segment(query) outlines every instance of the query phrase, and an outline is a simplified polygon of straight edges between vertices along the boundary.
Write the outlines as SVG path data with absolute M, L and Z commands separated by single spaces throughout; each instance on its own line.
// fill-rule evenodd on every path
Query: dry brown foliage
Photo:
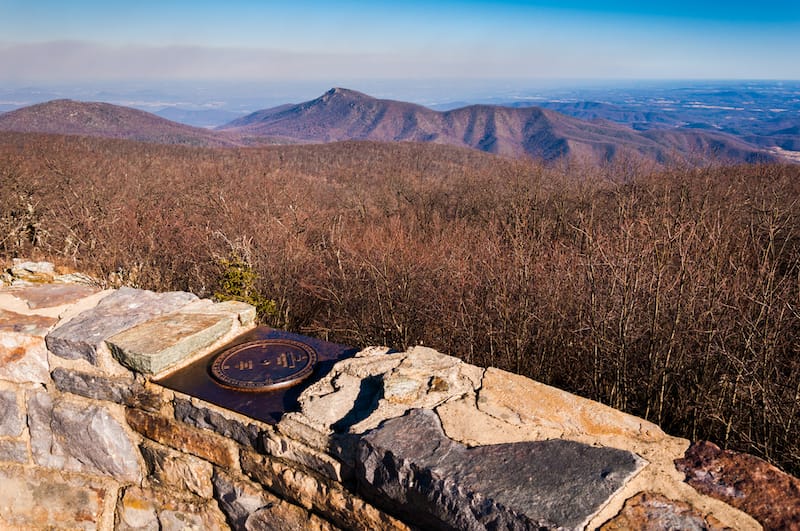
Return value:
M 554 168 L 469 151 L 432 145 L 353 143 L 232 150 L 196 149 L 86 139 L 5 134 L 0 143 L 0 255 L 50 258 L 93 273 L 110 285 L 127 284 L 158 290 L 181 289 L 204 295 L 215 294 L 231 259 L 251 267 L 258 296 L 275 301 L 269 324 L 353 345 L 384 344 L 399 348 L 422 343 L 477 364 L 505 368 L 603 402 L 661 424 L 669 432 L 694 439 L 705 438 L 762 456 L 794 473 L 800 473 L 800 167 L 770 165 L 661 170 L 619 165 L 602 168 L 565 164 Z

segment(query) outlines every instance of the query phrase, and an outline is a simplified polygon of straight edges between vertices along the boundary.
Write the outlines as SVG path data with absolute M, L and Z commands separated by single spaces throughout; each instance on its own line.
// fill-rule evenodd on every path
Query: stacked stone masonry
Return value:
M 156 293 L 130 288 L 103 291 L 85 275 L 59 272 L 52 264 L 17 261 L 5 271 L 0 289 L 0 529 L 113 529 L 138 530 L 229 529 L 788 529 L 800 528 L 800 481 L 756 458 L 669 436 L 649 422 L 507 372 L 476 367 L 427 348 L 415 347 L 404 353 L 371 347 L 341 362 L 302 393 L 297 411 L 287 412 L 277 425 L 269 425 L 157 385 L 152 379 L 208 353 L 255 326 L 254 308 L 242 303 L 201 300 L 188 293 Z

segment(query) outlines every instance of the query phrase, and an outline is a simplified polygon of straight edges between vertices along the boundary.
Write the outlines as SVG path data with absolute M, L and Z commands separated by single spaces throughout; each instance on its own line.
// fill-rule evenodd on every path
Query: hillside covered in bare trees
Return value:
M 695 439 L 707 438 L 766 458 L 795 474 L 800 473 L 800 337 L 800 166 L 762 165 L 650 168 L 623 161 L 601 167 L 565 162 L 553 165 L 507 159 L 467 149 L 432 144 L 355 142 L 250 148 L 208 148 L 145 144 L 122 140 L 2 133 L 0 144 L 0 258 L 45 258 L 94 274 L 101 283 L 238 298 L 257 304 L 264 323 L 356 346 L 384 344 L 400 348 L 422 343 L 473 362 L 511 370 L 645 417 L 671 433 Z

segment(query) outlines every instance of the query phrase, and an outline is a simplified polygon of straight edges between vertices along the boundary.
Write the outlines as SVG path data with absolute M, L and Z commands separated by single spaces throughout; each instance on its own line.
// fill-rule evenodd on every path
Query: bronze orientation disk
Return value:
M 223 386 L 244 391 L 261 392 L 293 386 L 311 375 L 318 358 L 316 351 L 310 346 L 300 342 L 287 339 L 265 339 L 240 344 L 222 352 L 214 358 L 210 367 L 212 376 Z

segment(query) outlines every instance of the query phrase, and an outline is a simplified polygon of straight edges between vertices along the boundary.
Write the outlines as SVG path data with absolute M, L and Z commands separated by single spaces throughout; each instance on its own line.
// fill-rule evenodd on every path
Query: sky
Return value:
M 176 80 L 276 81 L 321 81 L 333 85 L 337 80 L 368 79 L 483 79 L 557 80 L 562 79 L 800 79 L 800 0 L 723 1 L 677 0 L 656 2 L 619 0 L 604 2 L 572 1 L 386 1 L 232 0 L 215 2 L 204 0 L 144 0 L 119 2 L 114 0 L 0 0 L 0 85 Z

